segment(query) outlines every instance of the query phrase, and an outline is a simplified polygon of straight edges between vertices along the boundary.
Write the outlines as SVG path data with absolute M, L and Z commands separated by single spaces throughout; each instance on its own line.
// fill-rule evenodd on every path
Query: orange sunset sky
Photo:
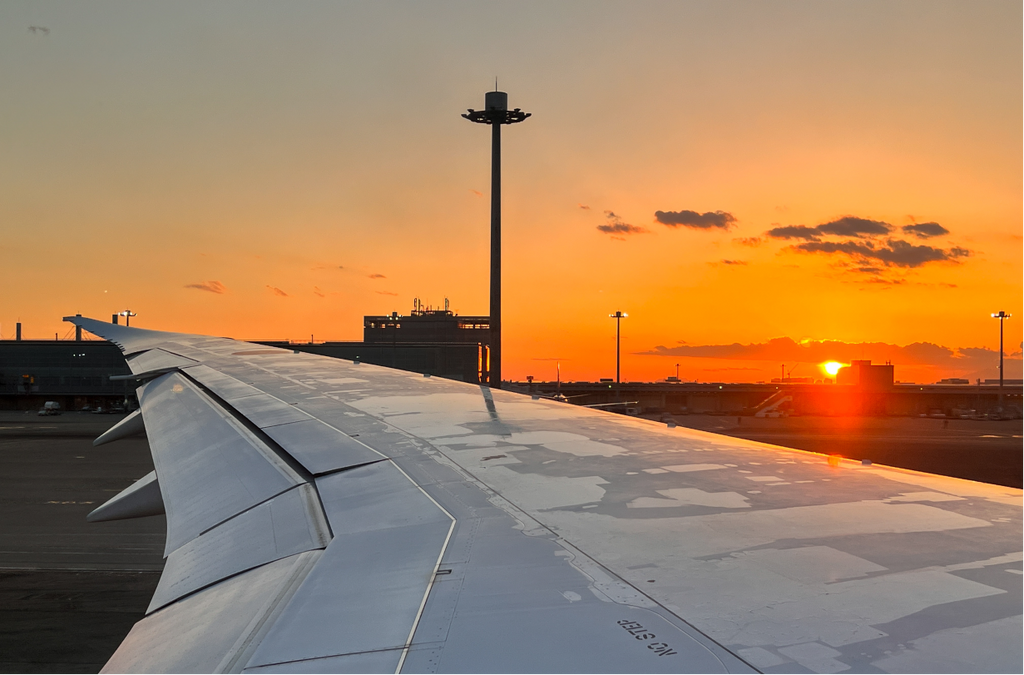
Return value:
M 943 377 L 998 377 L 998 309 L 1015 314 L 1006 324 L 1006 377 L 1021 377 L 1022 238 L 1022 10 L 1020 2 L 429 2 L 63 3 L 6 1 L 0 7 L 0 281 L 0 335 L 9 340 L 19 320 L 28 339 L 68 335 L 62 316 L 76 312 L 102 319 L 130 307 L 139 327 L 257 339 L 360 340 L 363 314 L 410 311 L 414 297 L 467 314 L 487 314 L 489 211 L 489 130 L 459 117 L 497 83 L 532 118 L 504 130 L 505 377 L 554 379 L 557 361 L 565 380 L 614 376 L 614 310 L 623 310 L 623 379 L 651 380 L 673 375 L 700 381 L 756 381 L 778 376 L 782 362 L 797 376 L 821 377 L 820 362 L 861 358 L 895 362 L 897 380 L 927 382 Z

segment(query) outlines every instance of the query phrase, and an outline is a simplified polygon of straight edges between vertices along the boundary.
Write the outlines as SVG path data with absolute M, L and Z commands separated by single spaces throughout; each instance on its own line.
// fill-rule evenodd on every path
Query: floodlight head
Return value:
M 508 107 L 508 93 L 497 90 L 485 93 L 485 105 L 483 110 L 468 109 L 466 114 L 461 116 L 473 122 L 491 125 L 513 124 L 521 122 L 532 115 L 517 108 L 510 111 Z

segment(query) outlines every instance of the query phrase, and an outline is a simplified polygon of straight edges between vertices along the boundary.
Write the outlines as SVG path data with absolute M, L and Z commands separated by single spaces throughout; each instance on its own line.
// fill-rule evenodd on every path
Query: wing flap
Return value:
M 200 366 L 188 369 L 188 374 L 221 398 L 255 425 L 262 429 L 273 426 L 312 419 L 309 415 L 281 400 L 226 374 L 217 371 L 207 366 Z
M 386 457 L 382 454 L 319 420 L 309 419 L 265 428 L 264 432 L 315 476 L 346 468 L 378 461 Z
M 391 462 L 382 462 L 317 479 L 317 485 L 335 537 L 247 664 L 250 668 L 313 658 L 407 648 L 453 525 L 453 519 Z
M 225 522 L 197 537 L 170 554 L 147 612 L 152 612 L 188 594 L 246 570 L 305 551 L 324 548 L 331 538 L 314 490 L 310 485 L 300 485 Z
M 174 603 L 136 623 L 126 638 L 101 671 L 105 673 L 208 673 L 230 671 L 232 664 L 244 659 L 278 607 L 286 601 L 290 594 L 320 556 L 321 551 L 310 551 L 273 562 L 235 576 Z
M 170 373 L 150 382 L 140 388 L 140 402 L 150 435 L 150 445 L 168 519 L 165 553 L 170 553 L 208 529 L 303 482 L 282 458 L 180 374 Z
M 196 365 L 196 361 L 159 349 L 153 349 L 128 357 L 127 362 L 133 374 L 139 374 L 157 371 L 175 369 Z

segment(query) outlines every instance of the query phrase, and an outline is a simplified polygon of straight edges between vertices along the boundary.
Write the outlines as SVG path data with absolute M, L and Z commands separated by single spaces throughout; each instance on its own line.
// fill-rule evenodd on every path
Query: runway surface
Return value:
M 161 572 L 165 524 L 163 516 L 126 521 L 90 524 L 84 520 L 87 513 L 153 468 L 146 439 L 134 438 L 94 448 L 91 441 L 119 420 L 120 416 L 71 413 L 53 417 L 4 411 L 0 415 L 0 668 L 4 672 L 97 672 L 137 620 L 141 619 Z

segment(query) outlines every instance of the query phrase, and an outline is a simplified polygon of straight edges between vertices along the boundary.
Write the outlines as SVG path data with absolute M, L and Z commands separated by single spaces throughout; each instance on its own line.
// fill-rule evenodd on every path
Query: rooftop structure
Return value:
M 490 321 L 488 316 L 460 316 L 449 310 L 447 298 L 443 309 L 424 308 L 417 300 L 411 314 L 405 316 L 393 311 L 390 315 L 364 315 L 364 342 L 368 344 L 417 343 L 450 343 L 490 345 Z

